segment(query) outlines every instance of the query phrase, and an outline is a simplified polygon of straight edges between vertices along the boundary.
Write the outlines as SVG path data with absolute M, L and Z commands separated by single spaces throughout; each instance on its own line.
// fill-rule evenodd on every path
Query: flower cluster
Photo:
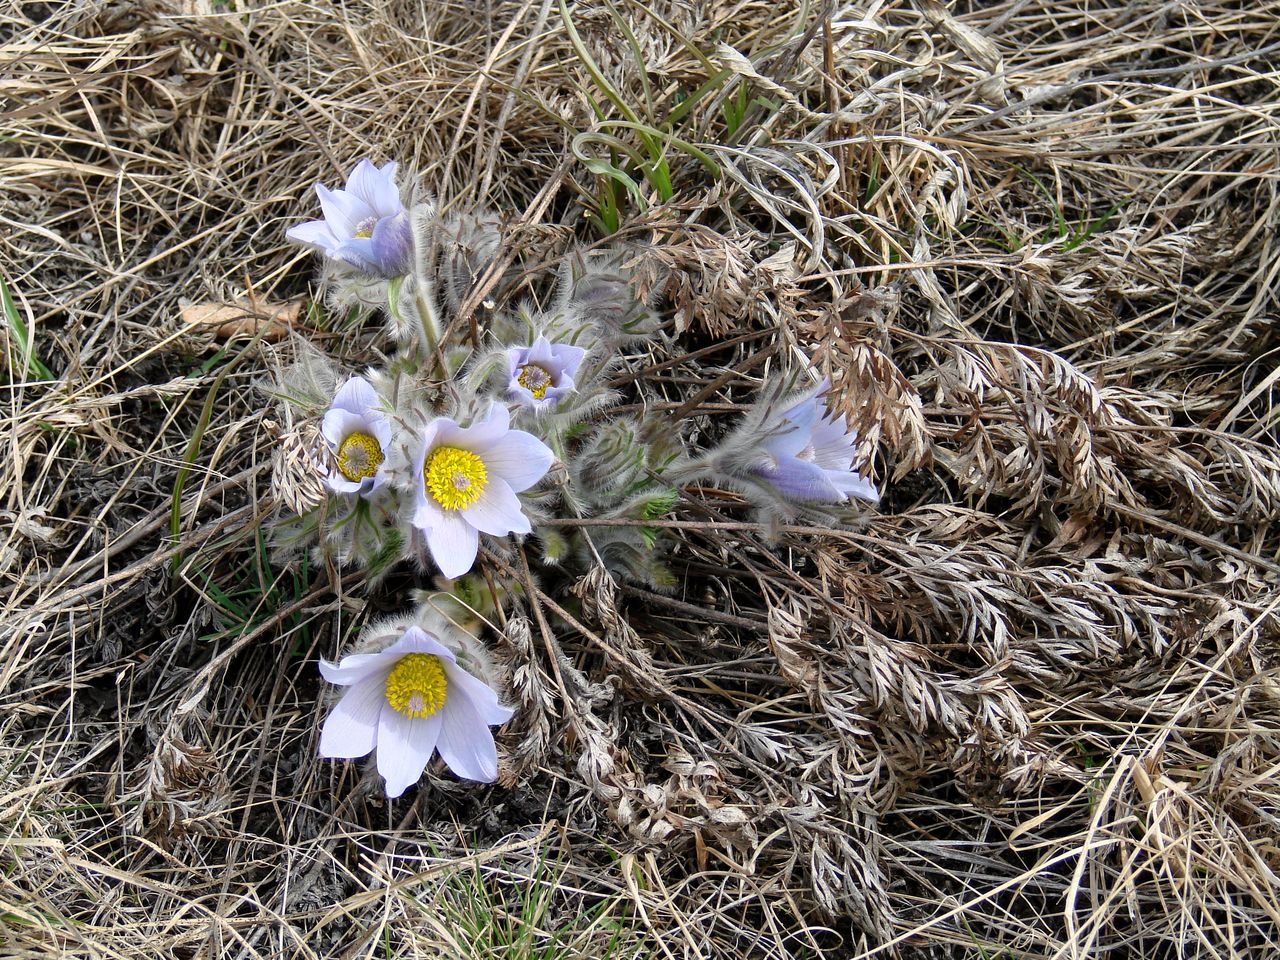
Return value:
M 361 567 L 371 584 L 408 561 L 434 577 L 438 592 L 422 598 L 410 614 L 366 629 L 355 652 L 320 667 L 324 679 L 345 691 L 322 726 L 319 748 L 324 757 L 354 759 L 374 753 L 389 796 L 398 796 L 419 779 L 435 754 L 459 777 L 489 783 L 498 777 L 499 761 L 492 728 L 513 717 L 494 690 L 500 685 L 476 635 L 484 613 L 461 625 L 478 604 L 518 603 L 526 583 L 496 584 L 491 564 L 483 580 L 473 574 L 483 546 L 508 571 L 518 550 L 537 548 L 541 571 L 605 568 L 609 574 L 667 590 L 678 582 L 667 560 L 676 544 L 654 522 L 677 508 L 687 484 L 706 481 L 740 490 L 761 516 L 817 512 L 835 520 L 854 498 L 875 502 L 878 489 L 856 466 L 859 440 L 843 414 L 830 404 L 828 382 L 797 393 L 774 381 L 735 428 L 701 451 L 683 442 L 678 427 L 642 402 L 638 416 L 616 414 L 615 374 L 628 363 L 632 345 L 659 350 L 666 343 L 655 315 L 634 293 L 620 257 L 577 255 L 562 272 L 549 309 L 486 310 L 484 323 L 453 317 L 501 246 L 494 217 L 473 214 L 446 219 L 429 200 L 407 206 L 396 182 L 397 164 L 361 160 L 339 190 L 315 185 L 324 218 L 291 227 L 286 236 L 324 255 L 334 305 L 381 308 L 399 348 L 382 367 L 344 374 L 312 345 L 298 342 L 296 363 L 281 372 L 276 390 L 289 424 L 318 424 L 315 443 L 284 436 L 277 467 L 273 488 L 288 490 L 291 461 L 300 491 L 322 488 L 321 497 L 289 496 L 272 533 L 277 549 L 310 547 L 336 562 Z M 453 616 L 441 614 L 440 598 L 451 599 Z

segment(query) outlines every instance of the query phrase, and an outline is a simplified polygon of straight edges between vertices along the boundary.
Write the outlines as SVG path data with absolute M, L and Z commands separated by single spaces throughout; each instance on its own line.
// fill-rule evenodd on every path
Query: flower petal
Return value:
M 385 457 L 390 457 L 393 435 L 392 425 L 386 417 L 379 414 L 368 418 L 368 424 Z M 385 468 L 379 468 L 380 473 Z
M 463 696 L 447 700 L 439 715 L 443 717 L 437 746 L 443 760 L 458 777 L 485 783 L 493 782 L 497 776 L 497 753 L 493 736 L 469 698 Z
M 587 352 L 584 348 L 567 344 L 556 344 L 553 349 L 556 356 L 562 366 L 564 376 L 571 377 L 575 376 Z
M 425 532 L 428 548 L 437 566 L 446 578 L 455 579 L 469 571 L 474 564 L 478 550 L 478 535 L 476 529 L 454 511 L 442 511 L 440 520 Z
M 518 380 L 512 379 L 508 388 L 508 395 L 513 398 L 521 407 L 539 407 L 540 403 L 527 388 L 518 383 Z M 549 393 L 555 388 L 551 388 L 547 391 Z
M 814 448 L 813 461 L 827 470 L 848 470 L 852 463 L 857 434 L 849 430 L 843 416 L 828 416 L 818 423 L 812 431 L 811 442 Z
M 478 418 L 469 426 L 465 428 L 459 427 L 454 421 L 441 418 L 442 423 L 439 435 L 441 444 L 454 446 L 477 453 L 487 462 L 486 451 L 496 442 L 500 441 L 509 432 L 510 414 L 504 405 L 492 400 L 490 406 L 483 416 Z
M 331 409 L 340 409 L 362 414 L 377 408 L 379 399 L 376 391 L 366 378 L 358 376 L 352 376 L 338 390 L 331 405 Z
M 330 257 L 341 261 L 366 273 L 375 274 L 381 273 L 379 264 L 375 256 L 372 239 L 365 237 L 354 237 L 342 241 L 340 245 L 330 252 Z
M 445 512 L 423 490 L 419 490 L 415 498 L 415 505 L 411 520 L 412 526 L 426 534 L 440 524 Z
M 535 484 L 547 473 L 555 459 L 554 453 L 540 440 L 526 432 L 512 430 L 482 453 L 485 465 L 492 474 L 496 474 L 506 481 L 514 492 L 522 492 Z
M 437 442 L 438 429 L 442 420 L 452 424 L 444 418 L 436 418 L 427 424 L 423 429 L 413 462 L 414 510 L 411 519 L 412 525 L 425 533 L 438 523 L 443 512 L 427 493 L 424 474 L 426 457 Z
M 880 493 L 873 482 L 852 471 L 846 472 L 839 472 L 826 470 L 827 479 L 842 493 L 848 496 L 855 496 L 873 503 L 878 502 L 880 498 Z
M 832 484 L 823 470 L 812 463 L 794 458 L 782 458 L 776 467 L 762 467 L 756 472 L 785 496 L 795 500 L 833 503 L 842 502 L 845 498 L 844 494 Z
M 520 370 L 527 361 L 528 348 L 509 348 L 506 352 L 509 379 L 513 379 L 517 377 Z
M 332 408 L 325 412 L 322 422 L 321 431 L 322 435 L 335 451 L 345 438 L 354 432 L 367 432 L 367 418 L 361 414 L 344 409 Z
M 817 396 L 809 395 L 795 403 L 782 414 L 783 417 L 799 425 L 811 428 L 821 417 L 825 409 Z
M 380 217 L 393 217 L 404 209 L 394 180 L 397 164 L 392 161 L 380 169 L 367 159 L 362 159 L 347 178 L 346 189 L 366 204 Z
M 394 646 L 403 654 L 414 653 L 427 653 L 441 658 L 452 664 L 457 661 L 454 652 L 442 644 L 436 636 L 416 625 L 410 625 Z
M 448 681 L 451 686 L 450 695 L 463 695 L 468 699 L 482 721 L 489 725 L 500 725 L 505 723 L 514 715 L 514 710 L 500 704 L 498 694 L 484 682 L 456 664 L 445 664 L 444 667 Z
M 554 359 L 551 345 L 544 335 L 539 335 L 529 349 L 526 363 L 532 363 L 544 368 L 549 368 Z
M 334 759 L 346 759 L 363 757 L 375 747 L 380 712 L 386 703 L 384 678 L 379 674 L 363 680 L 351 687 L 332 709 L 323 726 L 319 746 L 319 756 Z
M 334 234 L 328 223 L 324 220 L 314 220 L 295 225 L 286 231 L 286 236 L 289 240 L 307 245 L 323 251 L 328 252 L 338 245 L 340 241 Z
M 439 428 L 442 423 L 452 423 L 453 421 L 443 418 L 435 418 L 424 426 L 419 437 L 419 443 L 415 457 L 415 467 L 418 477 L 422 477 L 427 454 L 436 444 Z
M 363 478 L 358 481 L 349 481 L 337 471 L 325 478 L 325 484 L 335 493 L 342 495 L 357 493 L 365 493 L 367 489 L 364 484 L 365 480 L 373 478 Z
M 374 215 L 372 208 L 351 194 L 343 190 L 334 191 L 317 182 L 315 189 L 320 201 L 324 216 L 335 236 L 341 241 L 354 237 L 357 226 L 362 220 Z
M 319 664 L 320 673 L 328 682 L 344 686 L 352 686 L 376 674 L 381 676 L 390 671 L 395 662 L 401 655 L 394 645 L 374 653 L 353 654 L 343 658 L 336 664 L 321 660 Z
M 427 717 L 406 717 L 389 706 L 381 712 L 377 735 L 377 769 L 386 781 L 386 793 L 389 798 L 398 797 L 410 786 L 418 781 L 430 760 L 440 734 L 442 711 Z
M 519 500 L 507 482 L 499 476 L 491 476 L 475 503 L 459 511 L 463 519 L 482 533 L 499 536 L 514 532 L 523 534 L 531 532 L 530 519 L 524 514 Z
M 382 274 L 392 277 L 404 275 L 408 272 L 412 254 L 413 240 L 412 231 L 407 213 L 401 212 L 396 215 L 380 219 L 374 226 L 371 239 L 372 256 Z
M 553 395 L 557 398 L 572 392 L 576 389 L 576 384 L 572 375 L 565 373 L 560 379 L 559 383 L 548 390 L 544 397 Z

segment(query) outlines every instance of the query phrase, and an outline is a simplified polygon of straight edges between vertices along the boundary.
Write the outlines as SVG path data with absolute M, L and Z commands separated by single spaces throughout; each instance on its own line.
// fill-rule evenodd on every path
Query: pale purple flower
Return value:
M 830 385 L 826 381 L 780 414 L 780 421 L 764 439 L 765 460 L 753 472 L 784 496 L 795 501 L 840 503 L 855 496 L 876 503 L 880 493 L 872 482 L 855 471 L 852 465 L 857 435 L 848 429 L 844 416 L 830 413 L 820 397 Z
M 384 277 L 402 276 L 409 272 L 413 246 L 413 240 L 409 214 L 402 202 L 394 179 L 397 163 L 389 162 L 379 168 L 366 159 L 359 162 L 348 176 L 345 189 L 331 190 L 318 182 L 315 187 L 325 219 L 305 222 L 288 229 L 287 238 L 321 251 L 328 257 L 345 263 L 365 272 Z
M 325 720 L 319 744 L 320 756 L 333 759 L 350 759 L 364 756 L 376 748 L 377 771 L 385 778 L 387 797 L 396 798 L 419 779 L 436 750 L 451 770 L 461 778 L 488 783 L 497 779 L 497 756 L 495 742 L 489 727 L 503 724 L 514 714 L 488 685 L 457 664 L 455 655 L 434 635 L 411 625 L 398 640 L 379 652 L 349 655 L 336 664 L 320 661 L 320 672 L 328 682 L 349 688 Z
M 587 351 L 583 348 L 566 344 L 552 344 L 540 334 L 530 347 L 512 348 L 507 351 L 508 363 L 508 392 L 524 407 L 539 408 L 553 403 L 576 388 L 574 378 Z
M 387 478 L 385 463 L 390 448 L 392 433 L 390 422 L 379 408 L 379 397 L 370 383 L 361 377 L 351 377 L 338 391 L 329 410 L 324 415 L 321 431 L 333 455 L 334 468 L 325 482 L 333 491 L 342 494 L 356 493 L 368 497 L 385 483 Z
M 413 477 L 416 496 L 412 524 L 424 533 L 427 547 L 440 571 L 451 580 L 469 571 L 478 552 L 478 533 L 498 536 L 529 533 L 532 528 L 516 494 L 529 488 L 546 474 L 554 460 L 553 451 L 529 433 L 510 429 L 509 411 L 501 404 L 493 401 L 485 416 L 464 429 L 448 417 L 436 417 L 423 429 Z

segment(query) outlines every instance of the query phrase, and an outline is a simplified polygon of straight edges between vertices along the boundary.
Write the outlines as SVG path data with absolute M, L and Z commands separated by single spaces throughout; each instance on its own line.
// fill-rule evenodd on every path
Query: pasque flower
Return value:
M 413 240 L 409 214 L 401 200 L 394 178 L 397 166 L 396 162 L 389 162 L 379 168 L 365 158 L 357 164 L 348 177 L 345 188 L 332 190 L 319 183 L 314 186 L 325 218 L 296 225 L 286 232 L 287 238 L 321 251 L 330 258 L 343 262 L 364 272 L 384 277 L 402 276 L 409 271 L 412 256 Z
M 500 536 L 510 533 L 529 533 L 532 528 L 516 494 L 529 488 L 546 474 L 555 458 L 550 448 L 529 433 L 510 429 L 509 413 L 504 405 L 493 401 L 484 417 L 464 428 L 448 417 L 436 417 L 423 429 L 413 479 L 416 493 L 412 524 L 423 533 L 431 556 L 445 577 L 455 578 L 469 571 L 478 553 L 478 533 Z
M 820 397 L 830 386 L 825 380 L 821 385 L 784 410 L 763 439 L 764 458 L 752 471 L 788 499 L 805 502 L 840 503 L 856 497 L 874 502 L 879 500 L 879 492 L 872 482 L 855 471 L 852 464 L 857 437 L 847 426 L 844 416 L 830 412 Z
M 326 482 L 333 491 L 343 494 L 356 493 L 368 497 L 386 482 L 385 464 L 392 437 L 391 426 L 387 418 L 379 409 L 379 398 L 371 384 L 362 377 L 351 377 L 338 391 L 329 410 L 324 415 L 321 431 L 332 453 L 333 468 Z
M 574 378 L 586 353 L 584 348 L 566 344 L 552 344 L 541 334 L 530 347 L 511 348 L 507 351 L 508 365 L 508 393 L 524 406 L 538 408 L 551 404 L 576 388 Z
M 506 723 L 514 711 L 500 704 L 496 692 L 459 665 L 454 654 L 435 635 L 411 625 L 400 637 L 380 652 L 350 655 L 334 664 L 321 660 L 320 672 L 327 681 L 348 688 L 325 721 L 318 751 L 325 758 L 359 758 L 377 749 L 376 767 L 385 780 L 387 797 L 396 798 L 419 779 L 435 750 L 459 778 L 491 783 L 497 776 L 496 745 L 489 727 Z

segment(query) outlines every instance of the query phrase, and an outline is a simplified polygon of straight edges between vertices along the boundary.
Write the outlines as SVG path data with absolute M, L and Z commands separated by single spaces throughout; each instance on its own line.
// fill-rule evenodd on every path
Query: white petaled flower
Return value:
M 508 365 L 508 391 L 522 406 L 539 408 L 552 403 L 575 389 L 574 378 L 587 351 L 583 348 L 566 344 L 552 344 L 541 334 L 530 347 L 512 348 L 507 351 Z
M 434 635 L 412 625 L 395 642 L 379 652 L 350 655 L 334 664 L 321 660 L 320 672 L 328 682 L 349 688 L 324 722 L 319 745 L 320 756 L 333 759 L 351 759 L 365 756 L 375 749 L 377 770 L 385 779 L 387 797 L 396 798 L 420 778 L 435 751 L 458 777 L 488 783 L 497 779 L 497 748 L 489 727 L 504 724 L 514 712 L 499 703 L 497 694 L 487 684 L 458 665 L 455 655 Z
M 328 257 L 345 263 L 367 273 L 389 278 L 407 275 L 412 260 L 413 238 L 409 214 L 401 200 L 395 181 L 397 163 L 390 162 L 379 168 L 365 158 L 357 164 L 347 179 L 345 189 L 331 190 L 319 182 L 314 186 L 325 218 L 296 225 L 286 232 L 287 238 L 321 251 Z
M 370 383 L 361 377 L 351 377 L 338 391 L 322 422 L 322 435 L 332 451 L 333 469 L 326 481 L 332 491 L 342 494 L 357 493 L 367 498 L 387 481 L 385 463 L 392 439 L 391 424 L 379 408 L 379 397 Z
M 532 528 L 516 494 L 529 488 L 544 476 L 554 461 L 554 453 L 530 433 L 510 429 L 509 413 L 504 405 L 493 401 L 484 417 L 464 428 L 448 417 L 437 417 L 424 427 L 415 462 L 414 484 L 416 493 L 412 524 L 424 534 L 430 554 L 444 576 L 453 579 L 469 571 L 477 556 L 479 532 L 500 537 L 509 533 L 529 533 Z
M 879 492 L 873 483 L 854 470 L 852 464 L 857 435 L 848 429 L 844 416 L 830 413 L 820 396 L 830 387 L 825 381 L 780 414 L 779 420 L 763 441 L 765 459 L 754 470 L 755 474 L 791 500 L 830 503 L 841 503 L 855 497 L 874 502 L 879 501 Z

